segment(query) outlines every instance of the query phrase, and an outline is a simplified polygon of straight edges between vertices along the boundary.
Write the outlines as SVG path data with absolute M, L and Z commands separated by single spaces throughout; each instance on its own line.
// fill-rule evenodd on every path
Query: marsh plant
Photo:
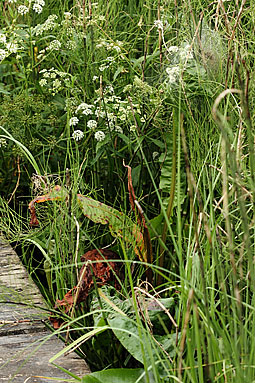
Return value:
M 219 382 L 251 382 L 255 381 L 254 358 L 254 210 L 255 192 L 254 119 L 253 32 L 254 10 L 250 1 L 216 2 L 123 1 L 47 0 L 5 0 L 0 3 L 0 134 L 1 230 L 10 242 L 17 244 L 22 250 L 22 259 L 44 295 L 55 332 L 65 337 L 66 347 L 50 361 L 74 348 L 89 364 L 93 373 L 83 378 L 83 382 Z

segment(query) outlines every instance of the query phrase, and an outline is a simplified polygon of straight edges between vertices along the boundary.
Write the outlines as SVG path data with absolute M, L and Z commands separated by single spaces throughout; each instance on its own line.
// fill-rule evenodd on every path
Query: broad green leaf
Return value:
M 89 219 L 95 223 L 99 223 L 104 225 L 108 224 L 111 234 L 115 237 L 121 238 L 130 245 L 134 245 L 134 250 L 141 261 L 147 262 L 147 258 L 144 246 L 143 234 L 141 232 L 138 225 L 134 224 L 132 220 L 128 216 L 114 208 L 91 198 L 77 193 L 77 201 L 84 215 Z M 36 198 L 28 204 L 31 214 L 31 225 L 38 225 L 38 223 L 35 212 L 35 203 L 41 203 L 46 201 L 61 200 L 68 198 L 68 193 L 66 189 L 58 185 L 57 185 L 47 194 Z
M 120 342 L 135 359 L 136 359 L 143 364 L 145 359 L 149 366 L 152 362 L 151 358 L 153 358 L 154 362 L 158 360 L 160 354 L 160 360 L 165 359 L 165 355 L 162 349 L 172 356 L 174 356 L 176 352 L 175 344 L 176 338 L 176 334 L 156 335 L 151 336 L 151 335 L 142 325 L 137 323 L 135 313 L 133 306 L 129 300 L 121 301 L 115 294 L 114 296 L 110 295 L 110 290 L 104 286 L 100 291 L 100 295 L 102 299 L 103 308 L 112 312 L 107 315 L 107 320 L 110 327 Z M 173 305 L 173 298 L 168 298 L 166 299 L 160 299 L 160 301 L 168 309 Z M 146 301 L 146 305 L 149 312 L 153 311 L 156 302 L 152 300 Z M 160 310 L 157 305 L 157 313 L 165 316 L 165 312 Z M 158 342 L 154 342 L 156 338 Z M 117 305 L 118 310 L 115 309 Z
M 134 369 L 124 369 L 118 368 L 120 369 L 111 369 L 95 372 L 91 374 L 87 375 L 82 378 L 82 383 L 137 383 L 143 383 L 147 382 L 144 375 L 144 370 L 140 368 Z M 150 375 L 150 383 L 153 383 L 154 379 Z
M 162 233 L 164 222 L 164 215 L 161 213 L 155 217 L 154 218 L 150 220 L 150 224 L 148 227 L 151 239 L 152 240 L 156 237 L 157 239 L 159 234 L 160 236 Z
M 145 253 L 144 248 L 143 236 L 138 226 L 139 225 L 134 224 L 130 218 L 126 215 L 111 207 L 105 204 L 95 200 L 89 197 L 78 194 L 77 196 L 79 204 L 85 216 L 94 222 L 104 224 L 102 225 L 108 224 L 111 234 L 115 237 L 119 237 L 123 239 L 130 244 L 135 244 L 135 251 L 141 261 L 147 261 Z

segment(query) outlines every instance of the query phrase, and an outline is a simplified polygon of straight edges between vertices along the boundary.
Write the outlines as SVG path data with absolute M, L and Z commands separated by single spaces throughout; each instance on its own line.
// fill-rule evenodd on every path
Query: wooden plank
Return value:
M 28 383 L 36 383 L 40 382 L 49 383 L 54 381 L 49 378 L 55 378 L 57 382 L 61 382 L 66 379 L 70 379 L 70 376 L 54 366 L 49 364 L 49 359 L 60 351 L 65 346 L 59 339 L 45 327 L 43 321 L 47 319 L 48 314 L 40 292 L 27 273 L 14 250 L 0 238 L 0 382 Z M 80 358 L 75 353 L 71 353 L 56 360 L 55 363 L 76 375 L 82 377 L 90 371 L 84 361 Z

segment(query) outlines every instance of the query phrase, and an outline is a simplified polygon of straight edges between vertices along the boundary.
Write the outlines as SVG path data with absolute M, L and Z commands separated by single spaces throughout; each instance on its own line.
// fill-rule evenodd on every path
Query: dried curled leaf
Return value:
M 94 280 L 98 286 L 101 286 L 113 283 L 116 289 L 120 288 L 119 280 L 123 279 L 123 277 L 120 268 L 122 263 L 113 261 L 119 259 L 118 255 L 112 251 L 107 249 L 102 249 L 98 250 L 94 249 L 84 254 L 81 258 L 81 262 L 83 262 L 79 275 L 78 285 L 68 291 L 62 300 L 57 300 L 54 308 L 65 307 L 65 313 L 69 312 L 73 306 L 82 302 L 85 302 L 91 289 L 94 287 Z M 60 328 L 60 323 L 59 319 L 55 319 L 54 317 L 49 317 L 55 329 Z

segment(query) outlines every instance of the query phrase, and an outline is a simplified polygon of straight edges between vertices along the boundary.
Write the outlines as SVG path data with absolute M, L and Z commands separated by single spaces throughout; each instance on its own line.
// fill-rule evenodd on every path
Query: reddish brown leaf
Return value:
M 56 185 L 52 191 L 45 195 L 36 197 L 36 198 L 29 203 L 29 208 L 31 215 L 30 225 L 33 226 L 38 226 L 39 224 L 39 223 L 36 216 L 35 203 L 41 203 L 46 201 L 50 201 L 60 199 L 64 198 L 63 197 L 62 195 L 58 195 L 54 196 L 54 192 L 60 192 L 60 189 L 62 192 L 61 186 L 57 185 Z
M 119 259 L 118 255 L 112 251 L 107 249 L 102 249 L 98 250 L 94 249 L 84 254 L 81 258 L 81 262 L 84 263 L 80 271 L 78 285 L 68 291 L 62 300 L 57 300 L 54 308 L 65 307 L 65 313 L 69 313 L 74 304 L 78 304 L 82 302 L 85 302 L 90 291 L 94 286 L 94 279 L 96 282 L 97 286 L 102 286 L 106 284 L 114 283 L 116 289 L 120 288 L 118 278 L 123 279 L 120 269 L 121 265 L 120 262 L 114 262 L 113 259 Z M 61 321 L 53 317 L 49 318 L 55 329 L 60 327 Z

